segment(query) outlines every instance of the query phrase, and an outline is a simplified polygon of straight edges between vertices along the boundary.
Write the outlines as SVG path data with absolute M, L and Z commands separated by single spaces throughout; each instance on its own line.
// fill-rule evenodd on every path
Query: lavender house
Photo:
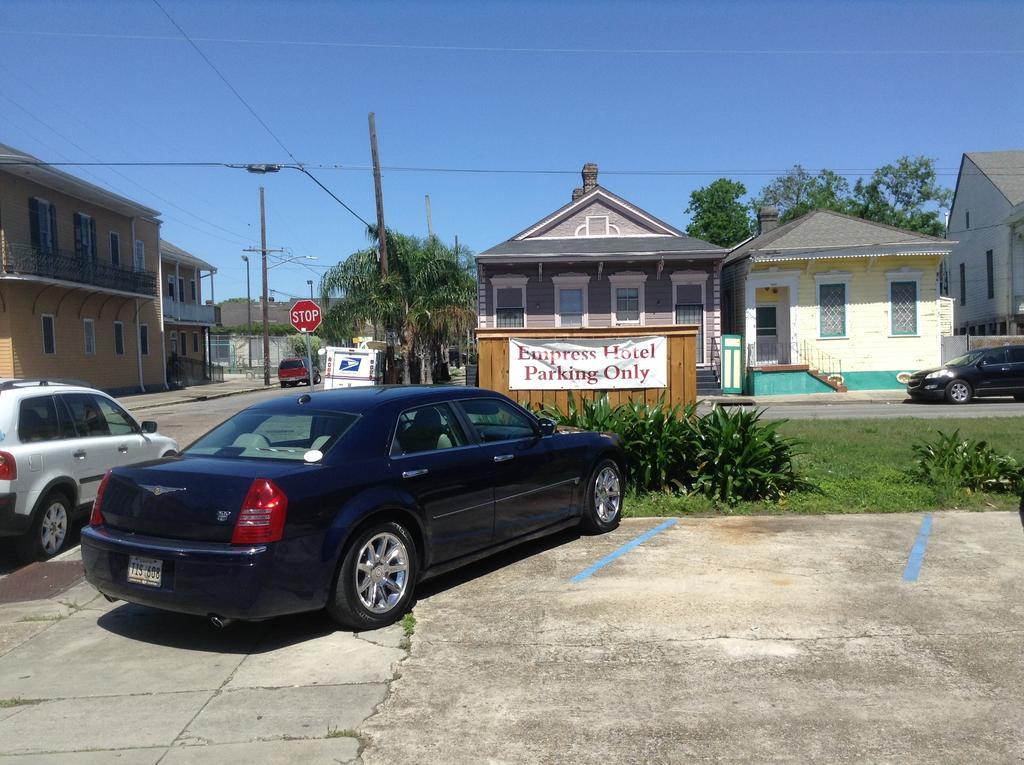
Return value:
M 727 250 L 689 236 L 597 184 L 598 167 L 591 162 L 582 167 L 583 187 L 573 190 L 572 201 L 503 243 L 478 254 L 478 325 L 482 328 L 527 327 L 531 328 L 695 325 L 699 327 L 697 358 L 699 390 L 704 394 L 717 386 L 720 327 L 720 273 Z

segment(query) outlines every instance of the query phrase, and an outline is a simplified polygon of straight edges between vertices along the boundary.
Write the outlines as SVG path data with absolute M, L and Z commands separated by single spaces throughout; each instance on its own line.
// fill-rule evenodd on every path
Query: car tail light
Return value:
M 107 486 L 111 471 L 108 470 L 100 482 L 92 508 L 89 523 L 90 526 L 97 526 L 102 525 L 104 521 L 101 510 L 101 506 L 104 493 Z
M 287 496 L 274 482 L 267 479 L 254 479 L 240 509 L 231 540 L 232 544 L 253 544 L 274 542 L 281 539 L 287 511 Z
M 7 452 L 0 451 L 0 480 L 15 480 L 17 477 L 17 464 L 13 455 Z

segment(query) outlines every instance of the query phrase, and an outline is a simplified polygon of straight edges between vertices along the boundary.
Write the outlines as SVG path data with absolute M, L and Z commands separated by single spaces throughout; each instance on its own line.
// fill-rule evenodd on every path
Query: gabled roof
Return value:
M 828 210 L 817 209 L 777 228 L 738 245 L 725 259 L 726 265 L 748 257 L 777 259 L 783 254 L 789 259 L 808 259 L 821 256 L 822 251 L 841 251 L 844 257 L 894 254 L 902 252 L 914 253 L 949 252 L 953 243 L 939 238 L 870 221 Z
M 598 184 L 593 189 L 555 211 L 526 229 L 513 236 L 511 240 L 521 240 L 536 235 L 554 227 L 564 220 L 569 218 L 598 199 L 613 208 L 618 208 L 624 215 L 642 220 L 652 229 L 652 233 L 673 236 L 686 236 L 683 232 L 604 188 Z
M 1008 151 L 978 152 L 965 153 L 965 157 L 971 160 L 999 191 L 1004 195 L 1011 205 L 1016 205 L 1024 201 L 1024 150 L 1010 150 Z M 964 165 L 962 164 L 960 173 L 964 173 Z
M 160 215 L 159 211 L 145 206 L 48 165 L 41 160 L 27 153 L 0 143 L 0 170 L 36 183 L 40 185 L 110 210 L 129 217 L 141 217 L 154 220 Z

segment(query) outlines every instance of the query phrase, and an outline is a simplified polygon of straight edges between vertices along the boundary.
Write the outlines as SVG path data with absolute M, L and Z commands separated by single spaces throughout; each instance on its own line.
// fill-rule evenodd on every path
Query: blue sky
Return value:
M 809 168 L 870 169 L 908 153 L 934 157 L 951 187 L 963 151 L 1023 148 L 1024 4 L 988 2 L 562 2 L 190 2 L 160 1 L 299 161 L 348 168 L 315 170 L 322 181 L 368 221 L 375 218 L 366 113 L 375 111 L 384 167 L 567 171 L 535 174 L 384 171 L 386 224 L 404 232 L 426 235 L 424 194 L 431 196 L 435 234 L 480 251 L 512 235 L 568 200 L 584 161 L 599 163 L 602 185 L 682 228 L 690 191 L 723 175 L 743 181 L 751 193 L 797 162 Z M 289 156 L 234 96 L 151 0 L 124 2 L 61 2 L 4 0 L 0 26 L 0 140 L 51 161 L 169 161 L 288 162 Z M 216 298 L 246 294 L 241 248 L 259 244 L 258 185 L 266 185 L 269 245 L 318 259 L 273 268 L 269 285 L 283 296 L 308 294 L 307 280 L 366 244 L 363 225 L 298 172 L 259 177 L 228 169 L 85 168 L 71 171 L 163 211 L 163 236 L 217 266 Z M 702 172 L 682 175 L 612 174 L 628 170 Z

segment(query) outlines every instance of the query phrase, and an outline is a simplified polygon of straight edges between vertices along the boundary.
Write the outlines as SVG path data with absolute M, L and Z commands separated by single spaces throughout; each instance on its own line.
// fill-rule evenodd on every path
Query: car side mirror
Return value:
M 141 429 L 143 433 L 149 434 L 156 433 L 158 426 L 156 421 L 141 421 Z
M 552 420 L 544 418 L 538 421 L 541 436 L 546 436 L 554 434 L 556 427 L 556 423 Z

